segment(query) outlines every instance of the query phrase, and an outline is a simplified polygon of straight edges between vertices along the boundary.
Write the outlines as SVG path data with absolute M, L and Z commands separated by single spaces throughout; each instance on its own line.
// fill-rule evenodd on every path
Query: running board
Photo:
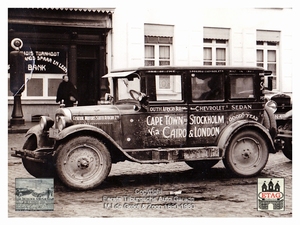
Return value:
M 141 163 L 166 163 L 180 161 L 186 161 L 209 160 L 221 160 L 223 156 L 223 150 L 215 146 L 207 146 L 209 147 L 204 147 L 198 148 L 200 147 L 190 148 L 169 148 L 165 149 L 161 148 L 153 149 L 124 149 L 124 153 L 125 152 L 135 161 Z

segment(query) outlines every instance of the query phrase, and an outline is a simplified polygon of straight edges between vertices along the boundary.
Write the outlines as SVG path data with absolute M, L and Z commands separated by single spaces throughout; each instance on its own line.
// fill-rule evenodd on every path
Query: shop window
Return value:
M 41 74 L 37 75 L 38 74 L 35 75 L 25 74 L 25 88 L 23 92 L 21 93 L 22 95 L 22 99 L 55 99 L 58 87 L 62 79 L 61 80 L 62 75 L 58 75 L 50 74 L 46 76 Z M 8 77 L 8 95 L 9 99 L 13 99 L 13 95 L 11 91 L 10 90 L 10 74 Z
M 60 79 L 48 79 L 48 96 L 56 96 L 58 87 L 62 80 Z
M 23 50 L 25 58 L 25 88 L 22 94 L 22 99 L 27 100 L 39 100 L 44 99 L 51 100 L 55 100 L 57 89 L 59 84 L 62 80 L 63 74 L 67 74 L 67 68 L 66 64 L 67 58 L 67 53 L 66 49 L 60 47 L 48 49 L 49 48 L 39 48 L 33 49 L 25 45 L 22 50 Z M 10 91 L 10 71 L 8 71 L 8 94 L 9 100 L 13 100 L 13 95 Z M 91 48 L 89 48 L 79 52 L 84 56 Z
M 27 96 L 43 96 L 43 79 L 31 79 L 30 82 L 28 82 L 26 86 L 27 92 Z

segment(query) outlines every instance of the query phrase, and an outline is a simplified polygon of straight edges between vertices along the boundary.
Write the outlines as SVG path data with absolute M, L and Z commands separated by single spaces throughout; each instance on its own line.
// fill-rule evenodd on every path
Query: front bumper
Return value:
M 11 156 L 29 160 L 41 163 L 46 163 L 50 159 L 52 158 L 54 154 L 54 150 L 51 148 L 44 148 L 33 150 L 21 149 L 23 150 L 18 150 L 15 148 L 11 148 L 12 153 Z

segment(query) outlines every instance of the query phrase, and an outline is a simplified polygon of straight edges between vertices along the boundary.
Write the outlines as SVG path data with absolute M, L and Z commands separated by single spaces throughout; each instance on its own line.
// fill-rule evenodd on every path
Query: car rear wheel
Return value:
M 97 139 L 93 137 L 87 136 L 80 136 L 70 140 L 66 143 L 59 146 L 57 150 L 56 161 L 56 166 L 58 175 L 62 182 L 66 185 L 74 189 L 79 190 L 83 190 L 92 189 L 101 184 L 108 175 L 110 171 L 111 167 L 111 159 L 110 154 L 105 145 Z
M 265 166 L 268 160 L 269 154 L 267 144 L 263 137 L 258 133 L 254 131 L 242 131 L 235 135 L 231 140 L 227 148 L 225 153 L 225 157 L 223 160 L 225 167 L 235 174 L 242 177 L 248 177 L 253 176 L 261 172 L 261 171 Z

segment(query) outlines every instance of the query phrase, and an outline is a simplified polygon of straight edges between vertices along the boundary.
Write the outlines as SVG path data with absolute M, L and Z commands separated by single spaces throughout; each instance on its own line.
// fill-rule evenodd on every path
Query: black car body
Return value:
M 265 72 L 262 68 L 252 67 L 169 67 L 145 67 L 114 71 L 104 76 L 110 84 L 110 93 L 107 93 L 107 101 L 100 105 L 65 108 L 58 108 L 54 119 L 45 116 L 41 117 L 40 124 L 30 129 L 26 135 L 27 139 L 22 150 L 17 150 L 13 155 L 22 158 L 24 166 L 30 174 L 36 177 L 49 177 L 57 175 L 69 187 L 82 190 L 93 188 L 99 185 L 109 174 L 112 163 L 127 160 L 140 163 L 165 163 L 185 161 L 189 166 L 203 172 L 223 159 L 225 167 L 238 176 L 247 177 L 256 175 L 262 170 L 267 162 L 269 153 L 275 153 L 274 139 L 276 135 L 277 128 L 274 116 L 266 106 L 264 91 L 264 78 Z

